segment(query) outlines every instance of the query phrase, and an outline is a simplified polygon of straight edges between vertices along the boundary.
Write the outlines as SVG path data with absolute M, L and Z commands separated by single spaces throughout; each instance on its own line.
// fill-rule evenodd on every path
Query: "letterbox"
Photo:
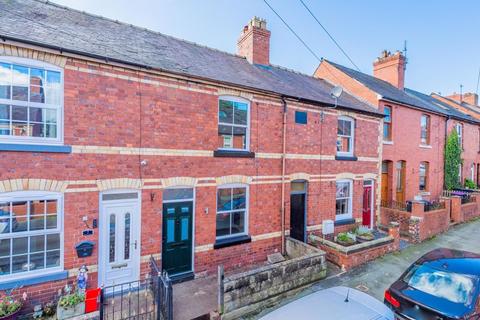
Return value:
M 92 241 L 82 241 L 75 246 L 77 252 L 77 256 L 80 258 L 91 256 L 92 254 L 95 243 Z

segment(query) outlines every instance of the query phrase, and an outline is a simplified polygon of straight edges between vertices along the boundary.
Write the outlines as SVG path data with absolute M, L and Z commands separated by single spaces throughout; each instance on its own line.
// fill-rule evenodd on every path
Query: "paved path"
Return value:
M 340 285 L 359 289 L 382 301 L 384 292 L 392 282 L 396 280 L 405 270 L 409 266 L 422 255 L 436 248 L 443 247 L 463 250 L 480 253 L 480 219 L 476 221 L 452 227 L 449 231 L 434 238 L 417 245 L 412 245 L 399 252 L 387 255 L 357 268 L 346 273 L 337 273 L 313 285 L 294 297 L 283 302 L 281 305 L 285 304 L 293 300 L 319 290 Z M 273 309 L 262 311 L 260 317 Z

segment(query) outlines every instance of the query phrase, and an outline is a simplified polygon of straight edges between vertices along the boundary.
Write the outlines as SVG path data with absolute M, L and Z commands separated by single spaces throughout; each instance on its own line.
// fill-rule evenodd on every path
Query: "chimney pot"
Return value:
M 379 57 L 374 61 L 373 66 L 373 72 L 374 76 L 378 78 L 388 82 L 399 89 L 404 90 L 405 73 L 406 61 L 405 57 L 400 51 L 396 51 L 393 55 L 389 50 L 383 50 Z
M 255 16 L 249 22 L 243 29 L 237 44 L 237 54 L 246 58 L 250 63 L 255 64 L 269 65 L 270 32 L 267 28 L 267 23 L 265 19 L 262 19 Z

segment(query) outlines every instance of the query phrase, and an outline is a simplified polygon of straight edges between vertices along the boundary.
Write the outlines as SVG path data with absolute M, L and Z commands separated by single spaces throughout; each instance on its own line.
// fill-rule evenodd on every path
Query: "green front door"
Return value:
M 163 229 L 162 262 L 163 270 L 168 272 L 169 276 L 182 273 L 192 271 L 192 218 L 193 204 L 190 200 L 186 202 L 163 203 Z

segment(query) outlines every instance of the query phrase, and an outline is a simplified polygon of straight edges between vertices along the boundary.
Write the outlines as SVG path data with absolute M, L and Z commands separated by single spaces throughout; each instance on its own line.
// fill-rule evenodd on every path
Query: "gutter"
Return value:
M 282 137 L 282 173 L 281 184 L 282 182 L 281 191 L 281 248 L 282 256 L 286 254 L 285 232 L 286 234 L 285 225 L 285 183 L 286 161 L 286 139 L 287 117 L 287 103 L 283 95 L 281 99 L 283 106 L 283 121 L 282 128 L 283 132 Z
M 317 106 L 330 108 L 336 105 L 333 103 L 323 102 L 299 97 L 278 92 L 242 85 L 220 80 L 193 75 L 150 66 L 143 64 L 126 61 L 121 59 L 113 58 L 107 56 L 89 53 L 80 51 L 42 43 L 34 41 L 20 39 L 8 36 L 0 35 L 0 39 L 4 42 L 11 41 L 49 49 L 57 51 L 61 54 L 68 53 L 75 55 L 88 57 L 97 60 L 103 61 L 106 63 L 116 63 L 146 70 L 154 70 L 165 73 L 188 78 L 195 79 L 200 81 L 221 84 L 230 87 L 234 87 L 273 96 L 292 99 L 299 102 Z M 377 112 L 365 110 L 361 110 L 345 106 L 338 105 L 337 107 L 359 113 L 381 118 L 384 116 Z

